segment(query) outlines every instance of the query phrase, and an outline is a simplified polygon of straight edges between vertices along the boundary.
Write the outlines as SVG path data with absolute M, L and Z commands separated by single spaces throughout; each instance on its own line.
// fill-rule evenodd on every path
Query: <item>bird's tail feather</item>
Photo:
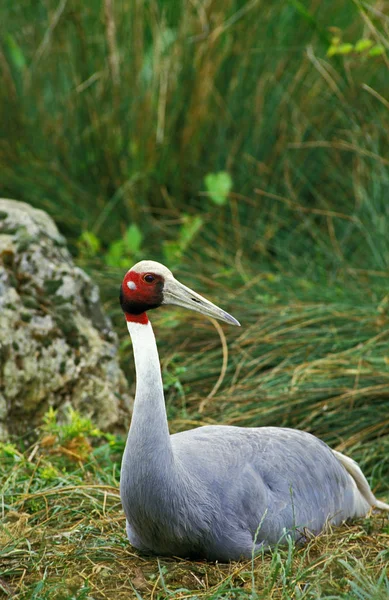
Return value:
M 357 487 L 362 497 L 367 501 L 370 506 L 386 511 L 389 511 L 389 504 L 376 499 L 362 471 L 357 463 L 352 459 L 337 451 L 332 450 L 333 453 L 354 480 Z

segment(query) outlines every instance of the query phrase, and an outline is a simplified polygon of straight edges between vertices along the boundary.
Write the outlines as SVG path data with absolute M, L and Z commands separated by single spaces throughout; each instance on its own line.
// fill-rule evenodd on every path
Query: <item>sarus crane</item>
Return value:
M 307 530 L 316 535 L 329 524 L 338 525 L 347 519 L 365 516 L 371 507 L 389 511 L 389 505 L 376 499 L 357 463 L 340 453 L 329 448 L 324 442 L 307 432 L 280 427 L 249 428 L 230 426 L 207 426 L 169 435 L 159 358 L 155 338 L 146 311 L 168 304 L 180 306 L 234 325 L 240 325 L 232 316 L 176 280 L 170 270 L 158 262 L 145 260 L 136 264 L 125 274 L 120 291 L 120 299 L 133 345 L 136 373 L 136 391 L 132 419 L 121 466 L 120 491 L 129 541 L 138 550 L 152 554 L 225 561 L 250 557 L 261 549 L 271 547 L 290 535 L 297 541 L 304 541 Z

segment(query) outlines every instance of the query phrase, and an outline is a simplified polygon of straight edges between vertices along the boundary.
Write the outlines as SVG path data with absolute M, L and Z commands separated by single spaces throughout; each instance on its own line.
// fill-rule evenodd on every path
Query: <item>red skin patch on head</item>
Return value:
M 124 296 L 132 301 L 140 302 L 145 303 L 151 302 L 154 292 L 154 286 L 146 283 L 143 279 L 144 274 L 131 271 L 128 271 L 124 277 L 122 285 L 123 291 Z M 130 282 L 136 286 L 134 289 L 129 288 L 128 285 Z
M 127 322 L 132 322 L 139 323 L 145 325 L 149 322 L 146 311 L 138 315 L 135 315 L 127 313 L 124 313 Z
M 144 324 L 148 324 L 147 309 L 159 307 L 162 301 L 163 278 L 159 275 L 147 273 L 139 273 L 132 271 L 128 271 L 124 277 L 121 288 L 121 301 L 122 309 L 128 322 L 134 322 Z M 146 281 L 144 277 L 151 274 L 155 279 L 150 282 Z

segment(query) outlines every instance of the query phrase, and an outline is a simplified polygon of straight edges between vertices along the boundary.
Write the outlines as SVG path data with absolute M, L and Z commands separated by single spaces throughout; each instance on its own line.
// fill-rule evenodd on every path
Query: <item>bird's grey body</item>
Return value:
M 287 532 L 297 540 L 305 538 L 307 528 L 312 533 L 319 533 L 328 522 L 337 525 L 347 518 L 366 514 L 370 504 L 361 505 L 357 500 L 355 483 L 327 445 L 310 434 L 296 430 L 269 427 L 248 429 L 224 426 L 207 426 L 171 436 L 172 457 L 159 466 L 155 472 L 155 458 L 149 455 L 147 463 L 136 459 L 137 451 L 133 450 L 134 465 L 123 474 L 122 500 L 126 510 L 128 525 L 127 530 L 131 543 L 143 551 L 187 557 L 204 557 L 210 560 L 236 560 L 241 557 L 250 557 L 254 547 L 275 545 Z
M 127 532 L 130 542 L 141 551 L 158 554 L 226 561 L 250 556 L 261 548 L 274 545 L 288 534 L 297 540 L 304 540 L 307 532 L 318 533 L 328 524 L 337 525 L 349 518 L 364 516 L 373 504 L 389 511 L 389 506 L 376 500 L 358 466 L 351 459 L 333 451 L 322 441 L 310 434 L 302 431 L 276 427 L 248 428 L 225 426 L 207 426 L 169 436 L 158 354 L 153 331 L 147 319 L 126 313 L 128 327 L 133 343 L 137 377 L 137 388 L 132 422 L 123 458 L 120 485 L 122 502 L 127 521 Z M 233 319 L 209 303 L 201 310 L 224 320 Z M 134 276 L 130 270 L 127 285 L 132 290 L 140 285 L 136 270 Z M 158 263 L 143 261 L 151 271 Z M 178 305 L 178 294 L 172 283 L 173 298 Z M 208 302 L 192 292 L 196 302 Z M 189 289 L 184 287 L 186 304 Z

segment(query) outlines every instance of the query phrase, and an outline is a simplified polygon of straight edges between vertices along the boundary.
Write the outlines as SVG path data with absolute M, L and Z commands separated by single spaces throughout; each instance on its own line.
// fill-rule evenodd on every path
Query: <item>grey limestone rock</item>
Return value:
M 27 204 L 13 200 L 0 199 L 0 439 L 6 438 L 9 433 L 21 433 L 32 429 L 49 407 L 62 408 L 69 404 L 84 414 L 90 415 L 98 426 L 105 430 L 120 430 L 126 425 L 131 405 L 127 382 L 119 366 L 116 354 L 117 340 L 109 321 L 100 306 L 98 288 L 83 270 L 75 266 L 63 238 L 59 233 L 53 221 L 45 212 L 33 208 Z

